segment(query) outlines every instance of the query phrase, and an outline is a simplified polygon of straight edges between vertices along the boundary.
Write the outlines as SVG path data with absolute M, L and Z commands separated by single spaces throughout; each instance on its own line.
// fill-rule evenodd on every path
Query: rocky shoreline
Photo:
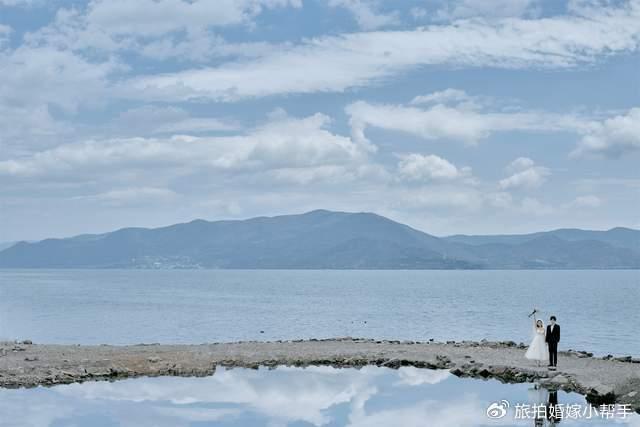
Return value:
M 204 376 L 213 374 L 217 366 L 253 368 L 283 365 L 297 366 L 328 365 L 340 368 L 373 365 L 394 368 L 405 366 L 432 369 L 449 369 L 455 376 L 499 380 L 505 383 L 539 382 L 548 388 L 581 393 L 593 404 L 610 403 L 628 404 L 640 414 L 640 359 L 629 356 L 595 358 L 591 353 L 571 350 L 560 352 L 558 371 L 550 371 L 524 358 L 525 346 L 514 342 L 467 341 L 459 342 L 425 342 L 358 339 L 348 337 L 337 339 L 223 343 L 195 345 L 173 345 L 147 344 L 124 346 L 35 345 L 29 341 L 0 343 L 0 387 L 9 388 L 47 386 L 87 381 L 112 380 L 143 376 Z

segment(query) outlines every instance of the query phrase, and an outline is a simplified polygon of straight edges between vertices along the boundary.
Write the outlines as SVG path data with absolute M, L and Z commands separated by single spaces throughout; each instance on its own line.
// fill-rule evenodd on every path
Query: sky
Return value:
M 200 218 L 211 220 L 298 213 L 316 209 L 375 212 L 435 235 L 521 233 L 567 227 L 606 229 L 618 226 L 640 228 L 640 0 L 396 0 L 0 0 L 0 242 L 103 232 L 130 226 L 156 227 Z

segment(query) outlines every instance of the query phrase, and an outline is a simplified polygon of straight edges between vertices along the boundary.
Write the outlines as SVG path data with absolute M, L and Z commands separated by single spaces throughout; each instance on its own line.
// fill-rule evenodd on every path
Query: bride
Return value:
M 530 360 L 536 360 L 539 367 L 541 362 L 547 362 L 549 358 L 548 349 L 545 339 L 545 328 L 542 320 L 536 318 L 537 309 L 534 309 L 533 313 L 533 338 L 525 354 L 525 357 Z

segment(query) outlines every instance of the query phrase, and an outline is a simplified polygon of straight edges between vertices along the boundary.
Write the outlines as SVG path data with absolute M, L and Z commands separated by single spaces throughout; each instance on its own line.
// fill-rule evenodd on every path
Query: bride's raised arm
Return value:
M 535 308 L 532 314 L 533 321 L 532 326 L 532 333 L 535 338 L 536 332 L 536 326 L 537 322 L 536 313 Z
M 535 336 L 538 332 L 538 318 L 536 315 L 539 309 L 535 308 L 533 310 L 533 317 L 533 326 L 532 324 L 533 330 L 533 336 Z

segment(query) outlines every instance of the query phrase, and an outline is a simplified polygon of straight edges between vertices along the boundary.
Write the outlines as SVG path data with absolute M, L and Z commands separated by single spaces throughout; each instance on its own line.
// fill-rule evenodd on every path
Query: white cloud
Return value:
M 9 37 L 12 32 L 13 31 L 11 27 L 6 25 L 0 24 L 0 49 L 2 49 L 5 44 L 9 42 Z
M 534 168 L 530 168 L 512 175 L 511 176 L 500 181 L 500 188 L 505 190 L 523 188 L 536 188 L 542 185 L 546 179 L 545 178 L 549 173 L 547 169 L 542 167 L 536 167 Z
M 600 122 L 592 122 L 576 148 L 572 153 L 573 156 L 578 156 L 586 154 L 596 154 L 611 157 L 619 157 L 625 154 L 640 150 L 640 108 L 633 108 L 625 114 L 613 117 Z
M 470 96 L 463 90 L 449 88 L 443 91 L 439 91 L 426 95 L 422 95 L 414 97 L 410 104 L 416 105 L 423 104 L 442 104 L 468 102 L 473 100 L 474 98 Z
M 513 207 L 513 199 L 511 194 L 507 192 L 494 192 L 496 193 L 486 192 L 486 198 L 487 202 L 491 207 L 503 210 Z
M 399 368 L 397 374 L 399 376 L 399 380 L 396 384 L 408 385 L 413 386 L 418 386 L 426 384 L 437 384 L 451 377 L 452 374 L 446 370 L 438 370 L 422 369 L 408 366 Z
M 81 106 L 97 107 L 111 100 L 109 77 L 123 67 L 117 60 L 108 59 L 103 62 L 92 62 L 73 52 L 47 47 L 35 47 L 23 45 L 17 48 L 0 51 L 0 125 L 3 130 L 0 140 L 0 159 L 11 152 L 18 152 L 52 145 L 69 136 L 73 121 L 70 117 L 60 118 L 60 116 L 73 116 Z M 51 111 L 58 111 L 56 118 Z
M 439 210 L 443 212 L 478 211 L 485 205 L 485 197 L 483 193 L 477 189 L 466 186 L 454 185 L 442 185 L 440 186 L 428 186 L 412 189 L 407 189 L 401 188 L 394 191 L 396 193 L 395 201 L 400 209 L 405 210 L 417 209 L 422 210 Z
M 50 24 L 33 32 L 13 21 L 0 27 L 0 174 L 3 208 L 20 199 L 10 215 L 3 211 L 3 224 L 21 224 L 24 215 L 18 203 L 29 204 L 34 213 L 31 224 L 37 227 L 40 212 L 57 203 L 59 232 L 81 227 L 66 216 L 65 201 L 75 198 L 77 206 L 89 206 L 88 200 L 111 206 L 127 196 L 163 200 L 162 189 L 178 193 L 181 216 L 149 219 L 154 225 L 213 211 L 194 209 L 193 193 L 220 196 L 220 203 L 239 216 L 282 213 L 294 206 L 390 211 L 437 231 L 473 231 L 473 226 L 502 231 L 502 219 L 519 229 L 552 226 L 552 220 L 521 224 L 525 205 L 543 213 L 557 194 L 550 194 L 548 200 L 524 199 L 515 189 L 537 188 L 549 177 L 550 171 L 525 158 L 515 161 L 500 184 L 473 177 L 464 165 L 492 160 L 493 145 L 475 149 L 474 159 L 461 160 L 458 146 L 449 147 L 450 155 L 420 149 L 422 142 L 396 133 L 398 146 L 368 142 L 375 129 L 399 132 L 429 141 L 446 140 L 474 144 L 501 132 L 567 132 L 579 142 L 573 155 L 622 156 L 639 150 L 640 107 L 623 112 L 590 112 L 586 106 L 579 115 L 527 110 L 527 98 L 519 105 L 506 106 L 495 98 L 476 95 L 475 82 L 464 80 L 468 92 L 444 85 L 430 69 L 503 68 L 583 70 L 582 65 L 607 63 L 613 55 L 637 53 L 640 40 L 640 2 L 570 2 L 567 14 L 531 20 L 535 7 L 512 12 L 526 1 L 516 0 L 493 14 L 479 10 L 490 2 L 459 0 L 446 9 L 456 16 L 473 18 L 399 31 L 377 31 L 336 34 L 333 26 L 327 35 L 307 38 L 317 27 L 282 40 L 283 32 L 272 33 L 272 16 L 262 21 L 258 16 L 268 8 L 301 7 L 302 1 L 270 0 L 167 0 L 134 2 L 97 0 L 58 11 Z M 600 188 L 572 188 L 558 204 L 569 225 L 580 219 L 568 214 L 601 204 L 620 219 L 599 219 L 627 224 L 623 213 L 634 193 L 628 162 L 621 162 L 619 171 L 604 165 L 596 185 L 612 182 L 603 193 Z M 351 136 L 334 129 L 327 116 L 319 114 L 300 119 L 274 114 L 265 125 L 255 126 L 254 117 L 284 98 L 250 101 L 263 96 L 343 91 L 345 103 L 363 99 L 348 106 Z M 332 0 L 332 6 L 348 9 L 363 29 L 397 25 L 390 5 L 374 0 Z M 424 83 L 441 91 L 414 93 L 401 102 L 383 90 L 369 101 L 351 89 L 395 82 L 406 88 L 406 75 L 422 68 L 434 79 Z M 143 224 L 142 216 L 95 219 L 95 224 Z M 306 97 L 290 97 L 283 101 L 290 108 L 308 108 Z M 418 19 L 433 20 L 433 3 L 413 12 Z M 40 0 L 0 0 L 1 5 L 46 4 Z M 523 80 L 537 86 L 540 75 L 535 73 Z M 572 99 L 563 99 L 558 111 L 568 111 Z M 549 193 L 564 190 L 560 176 Z M 223 106 L 211 102 L 243 100 L 240 104 Z M 5 232 L 17 234 L 18 227 L 4 226 Z M 501 78 L 489 70 L 487 78 Z M 492 212 L 505 216 L 490 220 Z M 517 143 L 530 145 L 531 137 Z M 224 39 L 227 29 L 233 42 Z
M 506 170 L 511 173 L 516 173 L 530 168 L 534 166 L 535 162 L 531 159 L 526 157 L 519 157 L 513 161 L 507 166 Z
M 436 12 L 436 18 L 443 20 L 450 20 L 462 18 L 484 17 L 488 18 L 517 17 L 533 13 L 539 5 L 540 0 L 458 0 L 449 2 L 442 8 Z
M 0 82 L 0 103 L 17 107 L 28 105 L 41 105 L 52 104 L 69 111 L 75 110 L 79 104 L 99 104 L 108 94 L 108 75 L 122 69 L 121 64 L 114 60 L 97 63 L 88 60 L 74 53 L 47 47 L 36 47 L 22 46 L 5 55 L 0 55 L 0 71 L 2 75 Z
M 41 0 L 0 0 L 0 7 L 3 6 L 11 7 L 16 6 L 30 6 Z
M 378 1 L 373 0 L 329 0 L 328 4 L 331 7 L 343 7 L 352 13 L 360 28 L 367 30 L 373 30 L 387 26 L 399 24 L 400 20 L 397 12 L 389 13 L 382 13 L 376 10 Z
M 411 31 L 393 31 L 360 33 L 314 38 L 295 45 L 286 45 L 275 51 L 271 51 L 256 59 L 231 62 L 215 67 L 192 69 L 161 75 L 149 75 L 136 78 L 125 86 L 134 92 L 131 96 L 153 99 L 180 100 L 203 98 L 218 100 L 231 100 L 280 94 L 343 91 L 349 88 L 370 85 L 418 66 L 441 64 L 470 67 L 487 66 L 506 68 L 527 68 L 531 67 L 564 68 L 595 61 L 604 56 L 637 50 L 640 37 L 640 3 L 634 2 L 618 8 L 600 8 L 586 16 L 566 15 L 534 20 L 511 18 L 494 21 L 466 20 L 447 25 L 435 25 Z
M 351 164 L 343 165 L 325 165 L 305 167 L 288 167 L 269 170 L 266 177 L 280 183 L 289 183 L 299 185 L 307 185 L 313 183 L 320 185 L 329 186 L 348 183 L 352 184 L 356 181 L 363 180 L 369 184 L 374 184 L 377 182 L 383 184 L 390 180 L 390 175 L 388 171 L 380 165 L 363 163 L 358 165 Z
M 571 204 L 572 206 L 582 208 L 596 208 L 602 206 L 602 200 L 598 197 L 594 195 L 585 195 L 583 196 L 579 196 L 575 198 Z
M 557 211 L 551 206 L 546 204 L 535 198 L 531 197 L 525 197 L 522 201 L 520 207 L 521 212 L 527 215 L 531 215 L 540 216 L 549 215 L 554 213 Z
M 49 150 L 41 151 L 26 157 L 0 161 L 0 174 L 16 177 L 64 177 L 77 179 L 78 175 L 95 174 L 100 170 L 118 171 L 143 169 L 151 173 L 155 168 L 164 167 L 167 174 L 173 169 L 175 173 L 192 173 L 196 170 L 229 171 L 261 171 L 288 168 L 309 168 L 332 165 L 357 167 L 367 159 L 367 150 L 347 137 L 331 133 L 326 129 L 330 118 L 319 113 L 302 119 L 286 117 L 268 123 L 245 135 L 222 137 L 208 137 L 176 136 L 169 138 L 126 138 L 65 144 Z
M 174 191 L 165 188 L 143 187 L 131 187 L 122 189 L 116 189 L 89 196 L 82 196 L 77 199 L 82 199 L 96 201 L 100 202 L 108 206 L 118 207 L 134 205 L 141 206 L 145 206 L 160 203 L 173 202 L 179 196 Z
M 420 7 L 414 7 L 410 9 L 410 14 L 414 20 L 420 20 L 424 18 L 428 15 L 428 11 L 424 8 Z
M 597 154 L 614 157 L 640 150 L 640 108 L 633 108 L 624 114 L 598 121 L 586 116 L 520 110 L 512 108 L 500 110 L 490 109 L 492 102 L 470 95 L 463 91 L 452 88 L 416 97 L 408 105 L 374 104 L 363 101 L 357 101 L 347 106 L 345 110 L 349 116 L 354 138 L 363 141 L 368 141 L 364 131 L 369 127 L 404 132 L 428 140 L 458 140 L 472 145 L 498 132 L 522 131 L 527 132 L 569 132 L 581 136 L 580 142 L 571 155 Z M 545 172 L 542 168 L 529 171 L 521 171 L 520 179 L 532 183 Z M 517 162 L 532 160 L 520 158 L 510 168 L 518 168 Z
M 206 62 L 211 60 L 230 57 L 241 58 L 251 58 L 260 57 L 278 49 L 278 46 L 265 42 L 255 42 L 229 43 L 221 37 L 213 35 L 207 30 L 191 28 L 181 37 L 169 35 L 151 39 L 141 44 L 134 44 L 130 47 L 123 47 L 139 55 L 156 60 L 166 60 L 175 59 L 182 61 Z
M 46 106 L 39 105 L 27 106 L 10 106 L 4 105 L 0 102 L 0 136 L 0 158 L 9 155 L 13 152 L 23 152 L 38 147 L 46 146 L 52 143 L 59 142 L 73 134 L 74 129 L 71 124 L 55 120 Z
M 456 166 L 444 159 L 435 155 L 424 155 L 416 153 L 399 155 L 398 171 L 400 178 L 412 181 L 451 180 L 470 175 L 470 168 L 465 168 L 459 169 Z
M 135 1 L 121 0 L 94 0 L 89 4 L 86 16 L 87 25 L 91 28 L 101 29 L 112 35 L 121 35 L 134 34 L 142 36 L 156 36 L 176 31 L 197 27 L 221 26 L 243 24 L 249 21 L 263 10 L 278 7 L 301 7 L 301 0 L 218 0 L 214 2 L 203 0 L 186 1 L 182 0 L 139 0 Z
M 507 167 L 507 171 L 511 172 L 512 175 L 500 181 L 499 185 L 502 190 L 525 189 L 530 189 L 539 187 L 546 181 L 546 177 L 552 174 L 548 168 L 540 166 L 535 166 L 535 163 L 531 159 L 522 157 L 515 160 Z
M 160 126 L 154 131 L 157 133 L 194 133 L 218 131 L 225 131 L 238 130 L 239 128 L 237 124 L 230 121 L 226 121 L 214 118 L 199 118 L 193 117 L 178 121 L 180 122 L 165 124 Z
M 506 131 L 545 131 L 560 130 L 571 128 L 574 124 L 567 118 L 531 112 L 486 112 L 470 109 L 465 106 L 449 106 L 438 104 L 423 108 L 411 106 L 380 104 L 373 104 L 362 101 L 358 101 L 346 107 L 346 111 L 349 115 L 354 132 L 364 138 L 364 129 L 369 126 L 387 130 L 402 131 L 429 140 L 448 139 L 462 141 L 469 144 L 474 144 L 479 140 L 486 138 L 495 132 Z M 442 92 L 434 94 L 434 99 L 442 98 Z
M 114 131 L 119 133 L 144 135 L 145 134 L 191 134 L 196 133 L 240 130 L 241 125 L 233 120 L 211 117 L 194 117 L 189 112 L 182 108 L 169 106 L 163 107 L 151 105 L 145 105 L 140 107 L 129 109 L 120 114 L 113 124 Z
M 204 404 L 232 404 L 236 407 L 246 407 L 263 419 L 269 420 L 269 425 L 286 425 L 296 422 L 319 426 L 329 424 L 332 420 L 328 413 L 327 409 L 339 404 L 348 404 L 357 399 L 367 400 L 378 392 L 372 381 L 382 373 L 367 367 L 357 370 L 337 372 L 332 367 L 309 367 L 304 369 L 304 375 L 300 376 L 300 368 L 278 367 L 278 376 L 267 381 L 263 381 L 263 373 L 220 369 L 212 376 L 196 379 L 180 378 L 150 379 L 129 384 L 115 383 L 92 383 L 65 385 L 56 390 L 67 400 L 76 401 L 107 401 L 114 405 L 121 401 L 145 401 L 157 403 L 170 402 L 169 408 L 176 410 L 173 414 L 182 416 L 182 407 L 190 403 L 198 403 L 196 409 Z M 205 408 L 205 414 L 211 415 L 209 408 Z M 186 413 L 193 417 L 194 412 L 190 411 Z M 172 422 L 181 422 L 179 418 Z
M 616 189 L 622 189 L 636 191 L 640 191 L 640 178 L 624 178 L 602 177 L 596 178 L 584 178 L 575 180 L 570 182 L 578 191 L 583 192 L 601 191 L 610 192 Z
M 26 44 L 33 47 L 47 46 L 69 51 L 113 54 L 126 52 L 130 54 L 161 60 L 175 58 L 181 61 L 205 61 L 215 58 L 230 56 L 239 58 L 267 53 L 275 48 L 267 42 L 227 43 L 218 35 L 213 33 L 212 29 L 234 25 L 253 26 L 255 18 L 265 10 L 284 7 L 302 8 L 302 0 L 221 0 L 213 2 L 206 0 L 142 0 L 133 2 L 124 0 L 93 0 L 84 8 L 59 9 L 50 24 L 24 36 Z
M 447 427 L 451 426 L 462 427 L 478 426 L 478 414 L 486 413 L 486 405 L 479 401 L 472 395 L 467 395 L 463 400 L 444 403 L 438 401 L 422 400 L 407 406 L 398 408 L 392 407 L 370 412 L 365 407 L 365 401 L 358 405 L 354 403 L 352 411 L 349 415 L 349 427 L 383 427 L 395 425 L 410 426 L 418 426 L 425 425 L 425 420 L 429 420 L 429 427 Z

